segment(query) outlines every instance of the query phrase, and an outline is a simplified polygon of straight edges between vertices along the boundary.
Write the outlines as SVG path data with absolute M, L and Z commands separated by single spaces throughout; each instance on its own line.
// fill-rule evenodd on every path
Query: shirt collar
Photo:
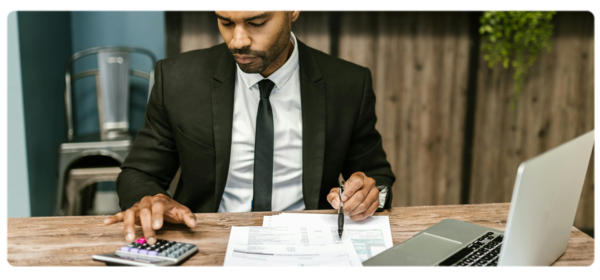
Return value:
M 288 60 L 278 69 L 267 78 L 274 82 L 276 87 L 280 90 L 291 77 L 297 67 L 299 63 L 297 41 L 295 36 L 292 31 L 290 39 L 294 47 L 294 49 Z M 259 73 L 246 73 L 242 71 L 236 63 L 237 70 L 246 86 L 250 88 L 265 78 Z

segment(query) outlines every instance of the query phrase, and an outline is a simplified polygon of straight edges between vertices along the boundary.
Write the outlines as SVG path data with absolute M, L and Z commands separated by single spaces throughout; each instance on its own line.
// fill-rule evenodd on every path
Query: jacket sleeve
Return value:
M 150 95 L 145 114 L 145 124 L 138 133 L 132 145 L 129 153 L 121 167 L 122 170 L 117 179 L 117 192 L 120 202 L 120 206 L 123 211 L 131 207 L 145 196 L 152 196 L 160 193 L 168 195 L 166 191 L 179 166 L 179 157 L 175 144 L 170 122 L 165 111 L 163 93 L 163 81 L 162 60 L 156 63 L 155 70 L 155 82 Z
M 389 163 L 386 159 L 386 155 L 383 149 L 381 136 L 375 127 L 377 119 L 375 112 L 375 95 L 372 86 L 371 71 L 365 67 L 365 72 L 362 103 L 359 116 L 353 130 L 349 148 L 342 172 L 343 177 L 347 179 L 355 172 L 361 171 L 375 180 L 377 185 L 385 185 L 389 186 L 389 190 L 388 201 L 384 207 L 391 208 L 391 187 L 395 181 L 395 177 L 392 171 Z

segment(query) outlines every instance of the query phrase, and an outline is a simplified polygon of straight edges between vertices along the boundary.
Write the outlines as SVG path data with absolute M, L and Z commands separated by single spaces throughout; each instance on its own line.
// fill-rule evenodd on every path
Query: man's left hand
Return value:
M 368 177 L 362 172 L 355 172 L 345 183 L 343 192 L 341 198 L 344 203 L 343 208 L 344 214 L 349 215 L 351 219 L 356 221 L 364 219 L 373 215 L 379 206 L 379 191 L 375 185 L 375 179 Z M 339 199 L 339 188 L 332 188 L 327 197 L 328 202 L 332 205 L 333 208 L 338 209 L 340 204 Z

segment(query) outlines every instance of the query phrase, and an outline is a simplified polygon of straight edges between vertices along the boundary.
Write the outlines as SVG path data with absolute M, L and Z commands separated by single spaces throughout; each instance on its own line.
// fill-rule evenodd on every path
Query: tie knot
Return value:
M 269 98 L 270 95 L 275 85 L 270 79 L 264 79 L 259 82 L 258 82 L 260 93 L 260 98 Z

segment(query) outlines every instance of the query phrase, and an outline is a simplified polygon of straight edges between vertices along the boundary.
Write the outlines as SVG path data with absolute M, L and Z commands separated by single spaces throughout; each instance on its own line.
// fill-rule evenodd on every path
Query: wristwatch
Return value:
M 386 185 L 378 185 L 376 186 L 379 191 L 379 206 L 377 210 L 375 211 L 379 212 L 384 210 L 385 209 L 390 209 L 391 207 L 391 203 L 392 195 L 390 187 Z

